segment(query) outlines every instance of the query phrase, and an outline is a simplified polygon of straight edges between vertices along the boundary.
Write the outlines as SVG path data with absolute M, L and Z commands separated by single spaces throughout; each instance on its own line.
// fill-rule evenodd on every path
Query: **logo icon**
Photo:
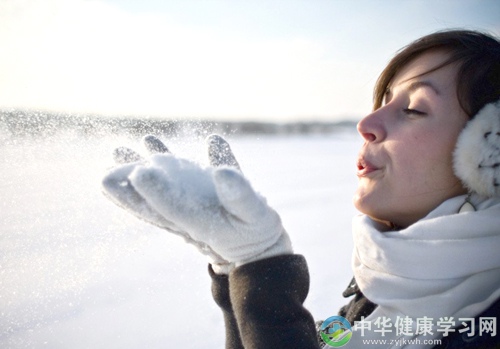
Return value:
M 347 344 L 350 340 L 352 336 L 351 326 L 348 320 L 341 316 L 332 316 L 325 320 L 322 324 L 320 328 L 320 336 L 324 342 L 332 347 L 336 348 L 341 347 Z

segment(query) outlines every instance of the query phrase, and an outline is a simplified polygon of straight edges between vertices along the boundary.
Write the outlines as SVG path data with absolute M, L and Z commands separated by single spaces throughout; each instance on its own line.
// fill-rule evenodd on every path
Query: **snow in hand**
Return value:
M 0 144 L 1 221 L 0 228 L 0 348 L 221 348 L 224 344 L 222 315 L 211 298 L 206 259 L 176 236 L 138 219 L 115 206 L 102 196 L 100 187 L 102 176 L 114 164 L 109 153 L 120 145 L 135 147 L 139 140 L 110 136 L 97 138 L 68 135 L 42 139 L 5 137 Z M 350 221 L 356 213 L 350 201 L 356 185 L 353 165 L 360 142 L 354 133 L 323 136 L 257 136 L 233 137 L 228 139 L 245 175 L 256 190 L 266 196 L 268 204 L 278 212 L 297 252 L 306 256 L 311 274 L 311 290 L 305 305 L 317 319 L 324 319 L 335 314 L 344 302 L 340 294 L 351 278 L 350 264 L 351 244 Z M 174 154 L 202 163 L 206 151 L 202 140 L 187 137 L 163 140 Z

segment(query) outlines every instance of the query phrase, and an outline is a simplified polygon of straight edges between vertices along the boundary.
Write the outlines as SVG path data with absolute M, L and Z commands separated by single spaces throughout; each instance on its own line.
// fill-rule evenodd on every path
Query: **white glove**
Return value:
M 214 166 L 203 168 L 195 163 L 166 153 L 153 155 L 146 162 L 128 150 L 120 153 L 126 153 L 128 158 L 137 161 L 114 168 L 104 179 L 103 184 L 105 194 L 116 203 L 134 214 L 147 221 L 184 237 L 186 241 L 196 246 L 204 253 L 210 255 L 215 272 L 228 272 L 232 263 L 237 266 L 253 261 L 281 254 L 292 253 L 290 240 L 281 223 L 279 215 L 267 205 L 266 200 L 252 189 L 250 184 L 238 169 L 239 167 L 226 141 L 219 136 L 213 135 L 208 138 L 210 163 Z

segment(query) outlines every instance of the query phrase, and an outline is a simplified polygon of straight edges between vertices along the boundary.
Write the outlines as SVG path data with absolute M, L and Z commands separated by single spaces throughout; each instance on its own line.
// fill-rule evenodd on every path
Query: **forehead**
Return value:
M 387 88 L 394 89 L 405 86 L 410 86 L 416 82 L 423 80 L 429 81 L 431 83 L 439 90 L 446 91 L 451 90 L 455 90 L 458 70 L 458 66 L 455 64 L 447 64 L 441 68 L 441 64 L 445 63 L 449 56 L 446 52 L 436 51 L 422 54 L 401 68 L 399 72 L 395 76 Z

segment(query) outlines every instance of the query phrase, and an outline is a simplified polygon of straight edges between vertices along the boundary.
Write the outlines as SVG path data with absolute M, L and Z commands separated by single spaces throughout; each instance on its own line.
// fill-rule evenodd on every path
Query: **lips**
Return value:
M 360 156 L 358 159 L 357 164 L 357 176 L 360 177 L 365 177 L 378 170 L 380 169 L 378 167 L 374 165 L 364 157 Z

